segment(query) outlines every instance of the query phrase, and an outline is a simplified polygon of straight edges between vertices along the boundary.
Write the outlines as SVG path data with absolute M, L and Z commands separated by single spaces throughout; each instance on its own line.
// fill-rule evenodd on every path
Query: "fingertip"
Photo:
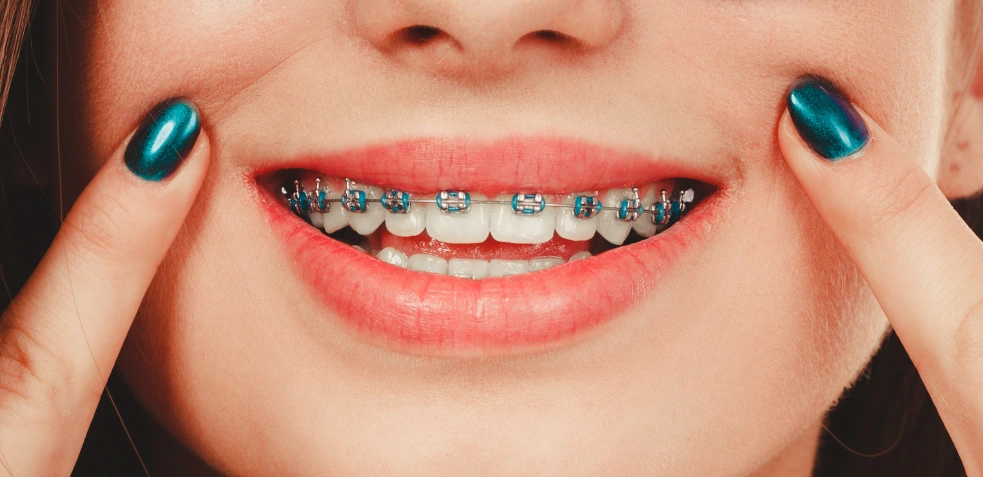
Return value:
M 201 125 L 200 112 L 190 100 L 178 98 L 164 101 L 147 113 L 141 123 L 126 141 L 122 143 L 77 199 L 65 222 L 79 221 L 109 224 L 104 227 L 114 237 L 103 242 L 117 241 L 117 246 L 124 248 L 127 241 L 135 240 L 143 245 L 166 246 L 182 224 L 202 185 L 210 163 L 210 138 Z
M 843 244 L 848 246 L 855 242 L 866 244 L 877 243 L 895 245 L 902 241 L 896 238 L 919 228 L 919 222 L 929 223 L 940 215 L 951 215 L 951 205 L 928 192 L 937 191 L 934 182 L 919 162 L 858 106 L 825 99 L 829 103 L 812 108 L 805 104 L 809 99 L 798 102 L 807 119 L 796 121 L 796 108 L 792 106 L 782 113 L 777 132 L 780 150 L 791 171 L 815 207 Z M 821 124 L 821 109 L 827 109 L 830 124 Z M 835 144 L 817 144 L 818 141 L 840 141 Z M 835 150 L 835 155 L 823 153 Z M 828 94 L 812 91 L 814 95 Z M 820 134 L 809 129 L 814 127 Z

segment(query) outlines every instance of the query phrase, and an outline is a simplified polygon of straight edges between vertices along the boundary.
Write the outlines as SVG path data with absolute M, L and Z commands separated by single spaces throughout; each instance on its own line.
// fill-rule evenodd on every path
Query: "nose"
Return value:
M 490 74 L 506 74 L 525 63 L 548 64 L 601 49 L 613 41 L 622 29 L 625 12 L 622 0 L 355 0 L 355 23 L 359 34 L 384 55 L 427 70 L 431 73 L 483 76 Z

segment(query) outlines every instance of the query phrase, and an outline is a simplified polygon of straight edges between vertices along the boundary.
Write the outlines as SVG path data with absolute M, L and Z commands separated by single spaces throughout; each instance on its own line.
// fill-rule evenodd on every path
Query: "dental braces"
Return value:
M 649 214 L 654 225 L 669 225 L 679 220 L 686 212 L 694 199 L 695 193 L 691 188 L 679 192 L 676 197 L 671 198 L 665 189 L 661 189 L 658 201 L 646 207 L 642 206 L 637 186 L 631 189 L 632 196 L 621 201 L 616 206 L 604 205 L 596 195 L 578 195 L 571 204 L 549 203 L 543 193 L 515 193 L 510 200 L 472 200 L 468 191 L 456 190 L 445 190 L 438 193 L 432 198 L 414 198 L 410 193 L 394 189 L 386 189 L 379 201 L 385 210 L 395 214 L 407 214 L 415 204 L 436 204 L 443 214 L 460 214 L 469 212 L 473 204 L 510 206 L 515 215 L 532 216 L 540 214 L 548 207 L 570 209 L 575 217 L 586 220 L 607 212 L 614 212 L 618 220 L 625 222 L 634 222 Z M 334 203 L 351 213 L 364 213 L 372 199 L 368 199 L 365 191 L 357 188 L 357 184 L 349 178 L 345 178 L 345 189 L 340 198 L 328 198 L 329 188 L 322 186 L 322 178 L 316 178 L 314 191 L 308 191 L 298 179 L 293 181 L 293 192 L 282 186 L 281 191 L 293 212 L 302 217 L 311 212 L 328 212 Z

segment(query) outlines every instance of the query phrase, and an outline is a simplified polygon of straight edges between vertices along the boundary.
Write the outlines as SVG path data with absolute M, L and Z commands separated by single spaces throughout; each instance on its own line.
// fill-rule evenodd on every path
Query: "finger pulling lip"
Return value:
M 670 272 L 682 254 L 704 238 L 727 192 L 720 188 L 669 230 L 652 238 L 618 248 L 587 259 L 528 274 L 475 280 L 413 271 L 394 266 L 329 237 L 298 218 L 269 193 L 258 194 L 273 228 L 282 240 L 301 277 L 334 314 L 359 335 L 401 351 L 417 354 L 493 354 L 527 352 L 571 341 L 619 315 L 652 293 Z M 325 157 L 305 157 L 257 168 L 257 175 L 276 169 L 303 168 L 407 190 L 438 190 L 448 188 L 497 191 L 536 190 L 570 191 L 615 186 L 683 176 L 718 184 L 707 171 L 698 171 L 682 162 L 656 161 L 650 157 L 620 153 L 578 142 L 512 139 L 490 144 L 428 140 L 404 142 Z

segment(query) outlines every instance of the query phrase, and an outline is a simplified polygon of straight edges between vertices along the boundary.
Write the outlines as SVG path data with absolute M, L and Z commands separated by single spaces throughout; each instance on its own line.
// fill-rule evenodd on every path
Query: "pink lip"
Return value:
M 610 320 L 655 290 L 685 251 L 705 237 L 728 191 L 719 185 L 718 190 L 672 228 L 654 238 L 540 272 L 509 277 L 472 280 L 409 271 L 387 264 L 327 236 L 299 219 L 269 194 L 259 194 L 276 231 L 284 240 L 304 279 L 331 310 L 362 334 L 400 349 L 420 353 L 517 351 L 569 339 Z M 311 157 L 261 166 L 255 175 L 275 169 L 302 168 L 411 191 L 432 191 L 451 188 L 483 192 L 516 191 L 526 189 L 553 192 L 579 191 L 639 184 L 670 177 L 685 177 L 720 185 L 720 179 L 676 161 L 660 160 L 582 143 L 557 140 L 513 139 L 488 144 L 432 139 L 404 142 L 328 156 Z

